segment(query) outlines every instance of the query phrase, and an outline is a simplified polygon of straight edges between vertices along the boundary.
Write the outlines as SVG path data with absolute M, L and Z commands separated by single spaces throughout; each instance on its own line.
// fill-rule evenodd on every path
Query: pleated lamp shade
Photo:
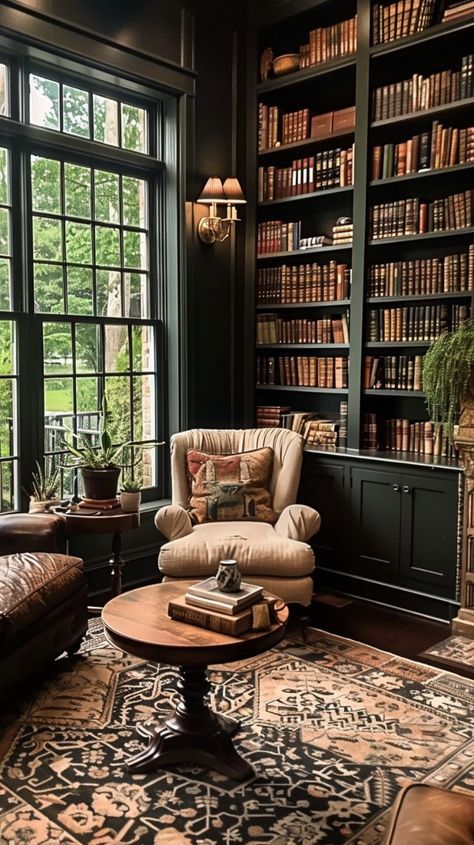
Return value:
M 209 204 L 216 203 L 224 204 L 228 202 L 226 195 L 224 193 L 222 182 L 220 178 L 216 177 L 209 177 L 197 201 L 199 203 Z
M 234 205 L 241 204 L 245 204 L 246 200 L 239 182 L 237 178 L 233 177 L 227 177 L 224 183 L 223 189 L 227 203 Z

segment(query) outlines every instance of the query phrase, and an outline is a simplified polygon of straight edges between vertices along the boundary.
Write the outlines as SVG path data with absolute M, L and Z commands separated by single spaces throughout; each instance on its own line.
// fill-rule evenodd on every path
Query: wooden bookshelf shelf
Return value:
M 346 193 L 353 190 L 353 186 L 352 185 L 346 186 L 330 188 L 309 193 L 269 200 L 258 203 L 258 207 L 270 206 L 297 201 L 322 199 L 332 195 Z
M 348 388 L 330 388 L 316 387 L 300 386 L 278 385 L 256 385 L 256 390 L 265 390 L 297 392 L 317 393 L 328 394 L 348 394 Z
M 295 309 L 311 309 L 332 308 L 350 306 L 350 299 L 346 299 L 342 300 L 335 300 L 316 302 L 292 303 L 278 303 L 258 304 L 256 307 L 258 311 L 267 311 Z
M 474 170 L 474 161 L 468 163 L 442 168 L 436 168 L 424 170 L 413 173 L 376 180 L 369 182 L 369 188 L 382 188 L 397 184 L 408 182 L 416 182 L 420 180 L 424 180 L 435 177 L 448 177 L 466 171 Z
M 455 35 L 469 30 L 474 27 L 474 16 L 450 23 L 439 23 L 421 32 L 383 44 L 379 44 L 371 47 L 369 51 L 371 57 L 378 58 L 388 54 L 393 54 L 411 47 L 421 46 L 436 41 L 450 35 Z
M 474 291 L 463 291 L 461 292 L 445 292 L 433 294 L 411 294 L 390 296 L 370 297 L 366 299 L 366 304 L 381 305 L 391 303 L 402 303 L 410 301 L 416 302 L 429 301 L 433 300 L 437 301 L 450 300 L 463 300 L 473 298 Z
M 365 341 L 365 348 L 382 348 L 393 349 L 402 347 L 403 348 L 429 347 L 433 341 Z
M 289 143 L 258 151 L 258 156 L 261 157 L 288 152 L 309 146 L 316 147 L 334 141 L 336 144 L 343 139 L 353 137 L 355 130 L 353 127 L 346 130 L 334 133 L 329 133 L 316 137 L 312 137 Z
M 278 343 L 274 344 L 258 343 L 256 345 L 257 350 L 262 349 L 269 349 L 278 350 L 291 349 L 314 350 L 330 350 L 334 351 L 341 350 L 349 350 L 349 343 L 338 344 L 336 343 Z
M 430 108 L 380 120 L 371 122 L 371 129 L 375 130 L 399 124 L 414 122 L 431 122 L 432 120 L 442 116 L 447 116 L 451 113 L 463 112 L 464 111 L 470 113 L 474 105 L 474 98 L 464 98 L 453 102 Z
M 351 68 L 355 68 L 356 60 L 355 54 L 351 54 L 342 58 L 321 64 L 316 65 L 275 78 L 258 83 L 256 87 L 258 97 L 262 95 L 297 85 L 301 83 L 339 71 Z
M 420 241 L 421 242 L 428 240 L 463 238 L 472 237 L 474 234 L 474 227 L 466 227 L 458 229 L 435 232 L 429 232 L 420 234 L 399 236 L 386 238 L 374 239 L 368 241 L 368 246 L 383 246 L 391 244 L 397 244 Z
M 333 448 L 321 446 L 305 446 L 304 452 L 326 455 L 335 455 L 357 460 L 379 462 L 383 461 L 392 462 L 422 466 L 432 469 L 437 468 L 445 468 L 460 471 L 458 463 L 456 459 L 443 456 L 436 457 L 423 455 L 412 452 L 407 452 L 383 450 L 351 449 L 343 447 L 339 447 Z
M 301 258 L 307 255 L 313 256 L 317 254 L 321 254 L 326 255 L 343 251 L 352 250 L 352 243 L 349 244 L 333 245 L 312 248 L 278 252 L 272 253 L 268 253 L 257 255 L 257 261 L 292 257 Z
M 424 391 L 419 391 L 403 389 L 384 389 L 370 388 L 363 390 L 364 395 L 373 396 L 391 397 L 404 396 L 416 398 L 424 398 Z

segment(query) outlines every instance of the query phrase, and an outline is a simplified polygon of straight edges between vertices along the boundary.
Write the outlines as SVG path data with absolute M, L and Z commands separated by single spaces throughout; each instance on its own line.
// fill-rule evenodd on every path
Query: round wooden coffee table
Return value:
M 102 615 L 106 636 L 111 644 L 126 652 L 148 661 L 178 666 L 181 672 L 177 687 L 180 698 L 174 714 L 162 725 L 139 728 L 140 733 L 150 739 L 146 749 L 127 761 L 127 769 L 133 773 L 142 773 L 160 766 L 184 763 L 197 763 L 216 770 L 238 781 L 246 780 L 254 774 L 252 767 L 239 755 L 234 747 L 231 737 L 239 728 L 239 724 L 213 712 L 204 699 L 211 688 L 207 676 L 208 664 L 232 662 L 257 655 L 271 648 L 283 638 L 288 618 L 288 609 L 285 604 L 278 612 L 278 621 L 265 631 L 251 632 L 235 638 L 173 620 L 167 615 L 168 601 L 184 594 L 193 581 L 179 581 L 154 585 L 132 590 L 114 598 L 105 605 Z

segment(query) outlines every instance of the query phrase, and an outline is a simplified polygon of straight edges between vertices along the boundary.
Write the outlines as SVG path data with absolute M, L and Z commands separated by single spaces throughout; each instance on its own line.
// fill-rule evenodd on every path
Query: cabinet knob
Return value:
M 411 489 L 408 485 L 404 485 L 403 488 L 403 492 L 404 494 L 408 494 L 411 493 Z
M 393 484 L 392 487 L 393 492 L 399 492 L 400 490 L 400 485 L 398 484 Z

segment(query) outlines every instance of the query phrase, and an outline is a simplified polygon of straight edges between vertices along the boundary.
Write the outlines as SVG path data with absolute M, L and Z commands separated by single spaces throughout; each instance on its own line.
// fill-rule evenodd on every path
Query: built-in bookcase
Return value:
M 347 435 L 337 451 L 369 450 L 397 460 L 411 460 L 415 453 L 428 463 L 452 463 L 448 447 L 429 423 L 422 388 L 422 360 L 431 341 L 446 328 L 454 328 L 472 312 L 474 274 L 474 16 L 443 19 L 444 2 L 414 1 L 411 14 L 406 3 L 373 6 L 366 0 L 350 3 L 329 0 L 319 3 L 263 4 L 257 16 L 257 75 L 263 50 L 270 47 L 276 56 L 302 51 L 304 68 L 256 83 L 257 137 L 254 141 L 256 212 L 255 284 L 257 323 L 256 406 L 274 408 L 258 416 L 270 424 L 278 406 L 300 412 L 315 411 L 334 419 L 339 418 L 342 401 L 348 412 Z M 348 53 L 347 20 L 357 17 L 357 51 Z M 333 243 L 313 241 L 316 236 L 331 236 L 337 221 L 340 227 Z M 342 339 L 338 331 L 343 318 L 347 321 L 348 337 Z M 350 243 L 347 217 L 353 221 L 353 239 Z M 350 125 L 351 107 L 355 107 L 355 125 Z M 328 339 L 328 326 L 337 328 Z M 380 31 L 374 38 L 374 19 Z

